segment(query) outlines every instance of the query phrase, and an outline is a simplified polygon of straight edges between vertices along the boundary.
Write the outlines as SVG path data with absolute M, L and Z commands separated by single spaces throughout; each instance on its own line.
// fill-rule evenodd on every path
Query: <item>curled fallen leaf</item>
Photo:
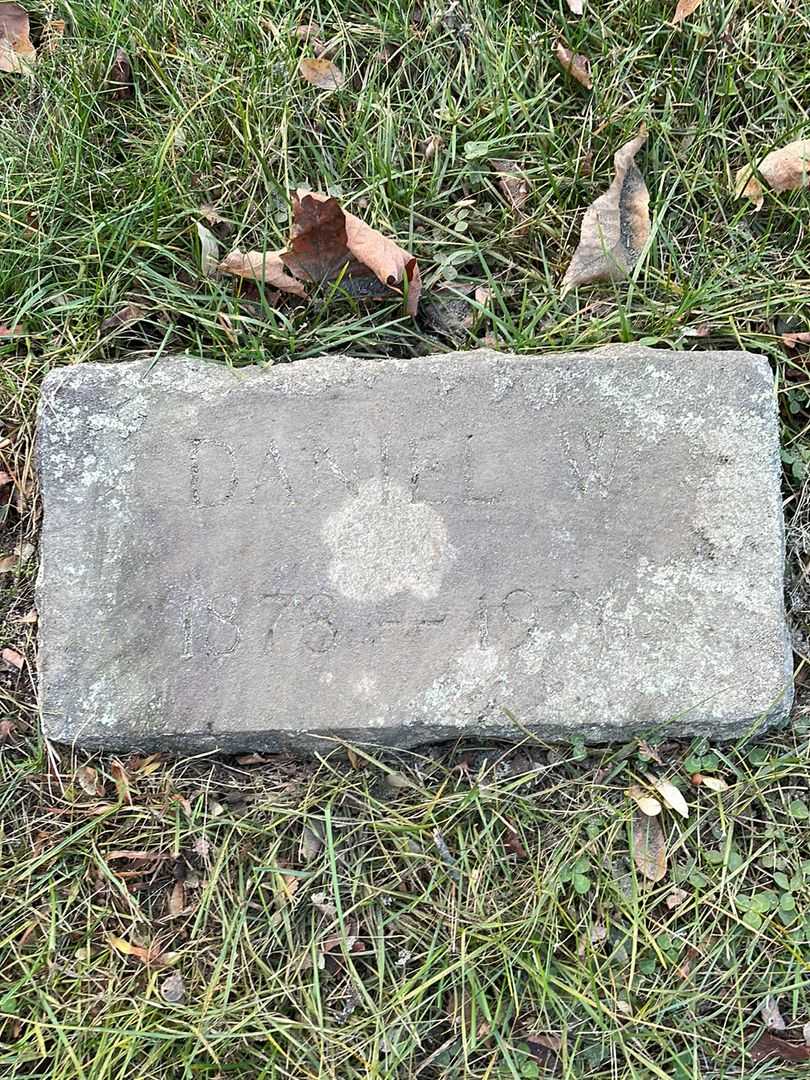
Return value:
M 92 797 L 104 796 L 104 784 L 96 769 L 88 765 L 77 767 L 76 774 L 76 778 L 80 786 L 85 793 Z
M 659 817 L 655 816 L 647 816 L 638 809 L 633 816 L 633 833 L 632 852 L 633 860 L 639 873 L 652 882 L 658 882 L 666 876 L 668 865 L 666 842 Z
M 674 25 L 678 25 L 693 13 L 700 4 L 701 0 L 678 0 L 672 21 Z
M 282 263 L 298 278 L 320 284 L 340 279 L 348 289 L 367 295 L 363 285 L 374 279 L 387 288 L 407 291 L 406 309 L 411 316 L 416 314 L 421 287 L 421 277 L 415 257 L 355 216 L 343 210 L 337 199 L 318 193 L 306 193 L 298 191 L 293 198 L 293 226 L 287 251 L 281 254 Z
M 115 758 L 110 764 L 110 773 L 115 783 L 118 797 L 122 803 L 132 804 L 132 800 L 130 792 L 128 775 L 122 763 Z
M 647 816 L 655 816 L 661 813 L 662 807 L 659 801 L 638 785 L 633 785 L 627 789 L 626 794 L 636 802 L 640 810 Z
M 511 160 L 503 159 L 490 159 L 489 165 L 498 175 L 498 186 L 506 203 L 519 214 L 530 197 L 531 187 L 523 169 L 519 163 Z
M 107 943 L 118 952 L 126 956 L 130 956 L 139 960 L 146 965 L 159 966 L 168 962 L 169 957 L 162 955 L 161 951 L 154 943 L 148 947 L 133 944 L 125 939 L 113 934 L 107 934 Z
M 327 91 L 334 91 L 340 89 L 345 84 L 345 78 L 341 70 L 331 61 L 325 58 L 302 58 L 299 63 L 299 73 L 307 82 L 319 89 Z
M 128 303 L 106 318 L 101 324 L 100 331 L 104 334 L 108 334 L 132 325 L 144 319 L 147 314 L 147 310 L 137 303 Z
M 36 59 L 36 51 L 30 39 L 30 27 L 28 13 L 18 3 L 0 3 L 0 72 L 20 74 L 29 74 Z
M 179 973 L 175 972 L 165 978 L 160 985 L 160 994 L 164 1001 L 171 1004 L 180 1004 L 184 999 L 185 993 L 185 989 L 182 977 Z
M 281 253 L 253 251 L 244 253 L 236 249 L 224 258 L 218 265 L 218 271 L 234 276 L 257 281 L 272 288 L 304 298 L 306 294 L 305 286 L 287 272 L 281 259 Z
M 592 82 L 590 74 L 590 60 L 582 54 L 575 53 L 561 42 L 557 41 L 554 48 L 554 55 L 564 70 L 583 86 L 587 89 L 592 89 Z
M 167 904 L 168 915 L 175 916 L 182 914 L 185 909 L 186 904 L 185 887 L 183 881 L 176 881 L 168 897 Z
M 219 256 L 219 245 L 217 239 L 209 229 L 201 223 L 197 221 L 196 226 L 200 247 L 200 267 L 203 277 L 211 278 L 216 276 L 218 270 Z
M 614 155 L 615 176 L 608 190 L 596 199 L 586 211 L 582 222 L 579 243 L 563 278 L 561 290 L 562 296 L 578 285 L 606 280 L 617 281 L 625 279 L 636 264 L 650 235 L 649 196 L 643 177 L 635 162 L 635 156 L 647 140 L 646 130 L 642 129 L 636 137 L 621 147 Z
M 776 998 L 769 994 L 764 1000 L 760 1008 L 760 1014 L 765 1025 L 770 1031 L 786 1031 L 786 1024 L 780 1012 Z
M 117 48 L 115 55 L 105 82 L 105 91 L 110 99 L 120 101 L 132 99 L 134 95 L 134 84 L 129 56 L 123 48 Z
M 433 160 L 444 145 L 444 140 L 437 134 L 433 134 L 428 138 L 418 143 L 418 147 L 423 156 L 426 163 L 430 163 Z
M 686 819 L 689 814 L 689 808 L 683 795 L 677 787 L 672 783 L 665 779 L 648 776 L 647 778 L 659 793 L 663 802 L 667 807 Z
M 762 178 L 770 189 L 776 192 L 794 190 L 810 186 L 810 139 L 800 139 L 770 153 L 760 161 L 756 167 L 756 176 L 752 166 L 747 165 L 738 170 L 735 180 L 735 194 L 739 197 L 747 197 L 752 201 L 756 210 L 760 209 L 764 202 L 764 192 L 758 176 Z

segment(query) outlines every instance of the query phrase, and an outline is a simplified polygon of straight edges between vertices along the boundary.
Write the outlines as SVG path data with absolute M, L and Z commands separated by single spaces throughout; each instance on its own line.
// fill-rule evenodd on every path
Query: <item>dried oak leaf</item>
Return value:
M 345 78 L 341 70 L 330 60 L 323 58 L 302 58 L 299 64 L 299 73 L 307 82 L 319 89 L 329 91 L 339 90 L 345 83 Z
M 646 815 L 638 809 L 633 816 L 633 859 L 637 869 L 644 877 L 653 882 L 657 882 L 663 879 L 667 873 L 668 859 L 665 838 L 659 817 Z
M 128 100 L 134 97 L 134 84 L 130 60 L 126 51 L 119 47 L 116 51 L 113 61 L 105 82 L 105 89 L 110 99 L 119 101 Z
M 518 162 L 505 159 L 490 159 L 489 163 L 491 168 L 498 174 L 498 185 L 506 203 L 519 213 L 530 197 L 531 187 L 523 169 Z
M 30 39 L 30 27 L 28 13 L 18 3 L 0 3 L 0 72 L 23 74 L 30 74 L 31 65 L 36 61 L 36 51 Z
M 672 21 L 675 26 L 683 21 L 695 11 L 702 0 L 678 0 Z
M 219 264 L 217 268 L 220 272 L 256 281 L 283 292 L 291 293 L 302 298 L 307 295 L 304 286 L 287 272 L 281 260 L 281 253 L 253 251 L 244 253 L 236 249 L 228 255 Z
M 575 53 L 561 42 L 557 41 L 554 48 L 554 55 L 564 70 L 572 77 L 588 90 L 592 89 L 592 82 L 590 74 L 590 60 L 582 54 Z
M 810 187 L 810 139 L 800 139 L 770 153 L 757 164 L 756 171 L 771 189 L 778 192 Z M 756 210 L 760 209 L 764 202 L 764 194 L 762 186 L 751 165 L 747 165 L 738 170 L 735 180 L 735 194 L 739 197 L 747 197 L 753 202 Z
M 352 282 L 375 280 L 390 289 L 406 288 L 407 293 L 406 309 L 412 316 L 416 314 L 421 288 L 421 277 L 415 257 L 341 207 L 337 199 L 320 193 L 306 193 L 299 191 L 293 197 L 293 223 L 288 250 L 280 254 L 282 262 L 298 279 L 319 283 L 338 280 Z
M 561 292 L 563 296 L 571 289 L 579 285 L 605 280 L 618 281 L 625 279 L 637 262 L 650 234 L 649 195 L 643 178 L 634 157 L 647 140 L 647 132 L 643 128 L 637 136 L 619 149 L 614 156 L 615 176 L 608 190 L 596 199 L 586 211 L 582 222 L 579 243 L 562 281 Z

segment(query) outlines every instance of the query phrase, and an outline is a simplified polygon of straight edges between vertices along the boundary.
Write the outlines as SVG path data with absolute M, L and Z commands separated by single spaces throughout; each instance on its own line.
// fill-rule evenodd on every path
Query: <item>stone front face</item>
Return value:
M 331 737 L 404 745 L 471 734 L 521 738 L 527 728 L 548 737 L 602 741 L 659 730 L 727 738 L 785 718 L 791 695 L 791 665 L 782 604 L 783 542 L 777 424 L 770 371 L 764 360 L 744 353 L 677 353 L 614 346 L 591 354 L 520 358 L 485 352 L 404 361 L 328 358 L 268 369 L 234 371 L 185 359 L 69 367 L 45 380 L 38 428 L 44 517 L 38 598 L 43 719 L 49 737 L 90 746 L 192 749 L 329 748 Z

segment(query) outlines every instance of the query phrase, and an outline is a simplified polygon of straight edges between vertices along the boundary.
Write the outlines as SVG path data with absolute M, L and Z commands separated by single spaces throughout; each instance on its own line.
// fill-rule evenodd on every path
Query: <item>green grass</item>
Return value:
M 678 348 L 747 347 L 772 360 L 782 409 L 793 608 L 801 651 L 810 620 L 806 586 L 810 359 L 782 345 L 783 331 L 810 329 L 810 193 L 769 194 L 760 214 L 730 194 L 735 169 L 810 131 L 810 8 L 796 0 L 706 0 L 679 30 L 668 25 L 675 0 L 592 0 L 579 20 L 558 2 L 381 4 L 189 0 L 32 3 L 34 40 L 48 17 L 66 19 L 66 38 L 29 79 L 0 74 L 0 324 L 24 326 L 22 337 L 0 339 L 0 468 L 15 476 L 15 504 L 0 511 L 0 555 L 35 537 L 39 512 L 31 449 L 38 382 L 55 365 L 182 351 L 225 363 L 283 362 L 324 353 L 417 355 L 485 341 L 526 353 L 631 341 Z M 801 667 L 796 727 L 755 747 L 664 746 L 659 767 L 632 746 L 588 753 L 529 745 L 516 751 L 447 750 L 382 762 L 241 765 L 210 760 L 128 762 L 131 803 L 117 798 L 111 759 L 96 760 L 104 794 L 86 795 L 75 772 L 86 759 L 41 743 L 31 687 L 35 627 L 18 619 L 31 609 L 35 556 L 0 580 L 0 646 L 20 650 L 27 665 L 0 678 L 0 1014 L 0 1077 L 99 1080 L 216 1077 L 520 1078 L 547 1074 L 586 1080 L 805 1077 L 810 1065 L 752 1060 L 764 997 L 775 995 L 796 1042 L 810 1016 L 810 754 Z M 299 305 L 201 274 L 197 227 L 204 205 L 217 208 L 220 250 L 281 247 L 289 226 L 288 190 L 306 185 L 340 195 L 347 207 L 418 255 L 427 296 L 419 321 L 405 319 L 396 300 L 363 307 L 336 292 Z M 584 288 L 560 301 L 558 285 L 576 243 L 581 212 L 609 183 L 613 152 L 646 122 L 651 137 L 638 159 L 652 196 L 653 238 L 630 283 Z M 688 820 L 665 812 L 670 873 L 656 886 L 634 874 L 626 786 L 648 770 L 675 777 L 692 804 Z M 348 79 L 345 90 L 325 96 L 299 80 L 297 26 L 314 18 Z M 489 157 L 520 161 L 533 185 L 524 221 L 500 199 Z M 551 55 L 558 35 L 595 64 L 591 95 L 567 78 Z M 132 55 L 136 94 L 113 101 L 103 82 L 119 45 Z M 698 764 L 731 782 L 727 793 L 689 792 L 689 774 Z M 169 965 L 146 964 L 112 946 L 110 936 L 172 956 Z M 143 305 L 148 317 L 131 327 L 101 328 L 127 302 Z M 170 971 L 182 974 L 185 1000 L 166 1003 L 159 990 Z M 428 163 L 418 144 L 435 134 L 444 148 Z M 558 1055 L 526 1040 L 535 1034 L 561 1039 Z M 451 314 L 439 300 L 443 284 L 456 293 Z M 469 298 L 480 283 L 491 291 L 484 303 Z M 666 906 L 674 887 L 687 895 L 677 907 Z

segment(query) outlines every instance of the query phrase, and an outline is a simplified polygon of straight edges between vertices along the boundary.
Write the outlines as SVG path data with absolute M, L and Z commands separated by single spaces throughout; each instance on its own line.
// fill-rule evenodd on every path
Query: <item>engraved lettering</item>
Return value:
M 620 447 L 618 442 L 612 447 L 605 431 L 596 432 L 586 429 L 582 433 L 581 449 L 575 453 L 568 438 L 563 440 L 566 458 L 575 479 L 575 485 L 579 498 L 594 494 L 602 498 L 607 497 L 614 478 Z
M 329 448 L 323 448 L 315 456 L 315 463 L 316 467 L 320 464 L 321 460 L 325 463 L 330 472 L 335 476 L 352 495 L 356 495 L 358 490 L 358 484 L 356 476 L 350 477 L 336 460 L 332 456 Z
M 223 441 L 210 438 L 196 438 L 191 440 L 190 463 L 191 498 L 194 506 L 198 508 L 211 508 L 222 505 L 234 495 L 238 485 L 238 478 L 236 470 L 236 455 L 232 447 Z
M 187 661 L 196 656 L 219 657 L 235 654 L 242 642 L 242 631 L 236 620 L 238 602 L 235 597 L 216 597 L 211 600 L 189 598 L 184 605 L 182 616 L 182 628 L 184 647 L 182 658 Z
M 251 505 L 255 502 L 260 487 L 269 482 L 273 476 L 279 482 L 289 499 L 293 501 L 293 490 L 288 471 L 285 467 L 277 443 L 270 438 L 257 477 L 248 500 Z

